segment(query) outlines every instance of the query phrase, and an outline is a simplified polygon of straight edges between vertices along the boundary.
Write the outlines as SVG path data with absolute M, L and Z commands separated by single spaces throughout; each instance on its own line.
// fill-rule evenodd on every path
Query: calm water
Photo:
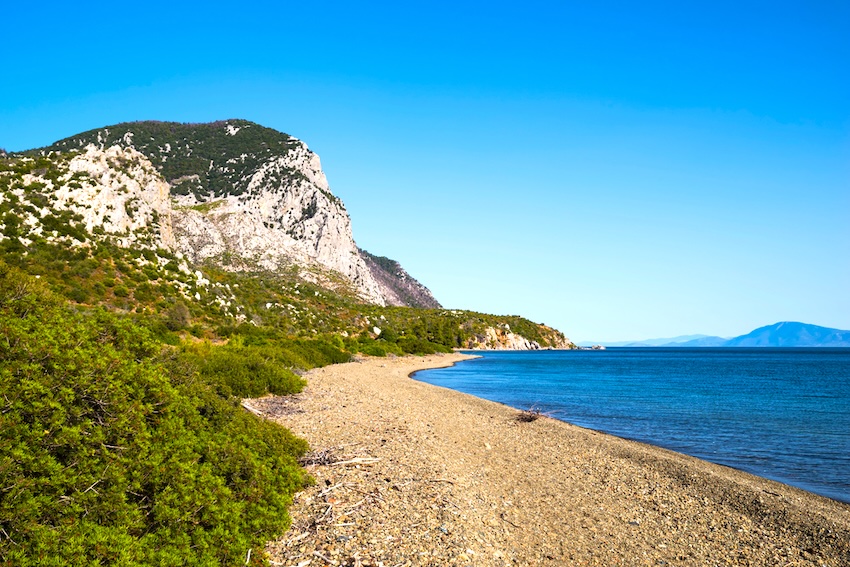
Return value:
M 850 503 L 850 348 L 824 349 L 702 349 L 614 348 L 603 351 L 482 352 L 483 358 L 462 362 L 454 367 L 416 373 L 416 379 L 524 409 L 534 406 L 567 422 L 660 446 L 769 478 Z

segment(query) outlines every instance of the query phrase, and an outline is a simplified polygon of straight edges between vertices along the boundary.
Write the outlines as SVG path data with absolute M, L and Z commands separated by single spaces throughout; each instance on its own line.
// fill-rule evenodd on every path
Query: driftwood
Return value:
M 266 418 L 265 414 L 259 410 L 250 405 L 246 400 L 242 400 L 241 406 L 250 412 L 264 419 Z
M 550 417 L 559 411 L 555 410 L 548 412 L 544 412 L 536 405 L 521 411 L 514 417 L 515 421 L 525 423 L 531 422 L 535 421 L 541 417 Z
M 374 464 L 380 461 L 380 458 L 362 457 L 358 457 L 348 460 L 331 463 L 331 465 L 336 466 L 362 465 Z
M 299 463 L 303 466 L 310 465 L 330 465 L 336 463 L 337 461 L 333 454 L 333 449 L 322 449 L 324 450 L 312 451 L 307 453 L 299 459 Z

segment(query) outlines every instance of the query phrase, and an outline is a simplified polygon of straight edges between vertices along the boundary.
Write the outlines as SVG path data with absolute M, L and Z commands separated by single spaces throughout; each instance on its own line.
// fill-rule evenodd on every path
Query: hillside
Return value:
M 727 346 L 729 339 L 716 336 L 705 336 L 700 338 L 678 343 L 672 344 L 658 345 L 661 346 L 692 347 L 718 347 Z
M 211 340 L 242 332 L 306 337 L 336 335 L 352 349 L 366 348 L 376 353 L 411 351 L 419 340 L 441 348 L 510 348 L 567 347 L 572 344 L 558 331 L 513 317 L 501 317 L 457 310 L 441 310 L 430 292 L 395 261 L 359 250 L 352 237 L 350 220 L 340 200 L 331 193 L 317 156 L 296 138 L 246 121 L 231 120 L 208 124 L 137 122 L 98 129 L 62 140 L 46 148 L 6 156 L 0 163 L 0 249 L 4 261 L 38 277 L 58 293 L 80 306 L 100 306 L 156 322 L 172 333 L 188 332 Z
M 427 308 L 440 308 L 441 306 L 431 293 L 429 289 L 410 276 L 397 261 L 384 257 L 372 255 L 364 249 L 359 249 L 360 254 L 373 276 L 380 286 L 383 295 L 391 305 L 407 306 Z
M 850 347 L 850 331 L 846 331 L 798 322 L 780 322 L 772 325 L 767 325 L 754 330 L 749 333 L 728 339 L 717 337 L 706 337 L 699 339 L 665 346 L 691 347 Z
M 357 249 L 346 210 L 329 189 L 317 157 L 299 140 L 242 120 L 208 124 L 131 123 L 92 131 L 40 150 L 0 155 L 0 388 L 4 405 L 0 418 L 0 565 L 267 565 L 263 545 L 288 527 L 291 496 L 311 481 L 298 461 L 308 447 L 302 439 L 240 408 L 241 398 L 297 393 L 303 386 L 302 371 L 349 360 L 357 355 L 428 354 L 458 348 L 571 348 L 563 333 L 521 318 L 442 309 L 427 289 L 392 260 Z
M 292 494 L 310 481 L 297 462 L 308 446 L 286 430 L 256 418 L 239 407 L 239 397 L 269 393 L 290 394 L 301 390 L 304 382 L 286 367 L 311 368 L 349 359 L 349 355 L 323 341 L 278 340 L 272 343 L 233 341 L 222 347 L 192 343 L 164 349 L 155 332 L 119 312 L 84 310 L 52 294 L 40 281 L 0 262 L 0 389 L 4 402 L 0 423 L 0 564 L 21 567 L 47 565 L 264 565 L 259 553 L 250 564 L 244 557 L 289 526 L 288 508 Z

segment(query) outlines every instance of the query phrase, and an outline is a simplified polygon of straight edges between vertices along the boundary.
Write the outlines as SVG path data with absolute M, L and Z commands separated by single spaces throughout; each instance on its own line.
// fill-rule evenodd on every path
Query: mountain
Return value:
M 692 340 L 666 344 L 658 346 L 675 347 L 717 347 L 726 346 L 726 343 L 731 339 L 717 336 L 703 336 Z
M 815 325 L 796 322 L 781 322 L 759 328 L 747 334 L 732 338 L 702 335 L 683 336 L 670 339 L 653 339 L 641 341 L 628 341 L 617 343 L 603 343 L 607 346 L 640 347 L 745 347 L 850 347 L 850 331 L 828 328 Z
M 797 322 L 780 322 L 775 324 L 758 328 L 747 334 L 729 340 L 722 346 L 737 347 L 850 347 L 850 331 L 842 330 Z
M 641 347 L 664 346 L 671 346 L 704 339 L 713 339 L 716 337 L 709 337 L 705 335 L 686 335 L 670 338 L 660 338 L 635 341 L 603 342 L 587 342 L 577 343 L 581 346 L 593 346 L 599 344 L 608 347 Z
M 298 139 L 244 120 L 230 120 L 205 124 L 184 124 L 161 122 L 128 123 L 92 130 L 57 142 L 40 153 L 78 151 L 82 152 L 72 159 L 68 169 L 94 181 L 68 193 L 68 202 L 93 204 L 85 214 L 87 229 L 103 224 L 107 206 L 113 205 L 120 217 L 122 203 L 129 217 L 141 212 L 140 224 L 148 223 L 147 210 L 133 211 L 137 202 L 156 211 L 163 231 L 157 245 L 178 251 L 194 264 L 210 260 L 231 270 L 259 268 L 275 271 L 294 266 L 316 280 L 325 268 L 345 276 L 363 299 L 376 304 L 387 303 L 353 240 L 349 216 L 341 201 L 331 193 L 318 156 Z M 131 185 L 148 186 L 159 182 L 161 199 L 153 203 L 143 195 L 127 190 Z M 109 233 L 134 223 L 119 217 L 117 222 L 110 218 L 104 227 Z M 96 203 L 90 203 L 96 192 L 99 198 Z
M 205 565 L 266 564 L 261 553 L 245 559 L 291 525 L 287 510 L 296 492 L 311 482 L 298 460 L 309 446 L 280 425 L 242 410 L 243 398 L 295 394 L 305 386 L 301 371 L 365 356 L 444 353 L 454 348 L 534 348 L 574 346 L 561 332 L 523 318 L 442 309 L 430 293 L 393 260 L 358 250 L 344 206 L 329 190 L 317 156 L 298 140 L 244 120 L 208 124 L 132 123 L 91 131 L 39 150 L 0 155 L 0 386 L 5 403 L 0 421 L 0 482 L 2 503 L 0 561 L 3 565 L 88 564 L 163 565 L 191 561 Z
M 135 122 L 91 130 L 40 149 L 8 154 L 0 159 L 0 261 L 42 279 L 52 290 L 82 308 L 101 307 L 158 322 L 170 331 L 214 339 L 249 331 L 291 337 L 339 336 L 350 352 L 398 353 L 437 348 L 569 348 L 573 344 L 559 331 L 521 318 L 442 309 L 431 293 L 393 260 L 360 250 L 352 237 L 351 222 L 343 203 L 331 192 L 317 156 L 301 140 L 245 120 L 228 120 L 206 124 Z
M 636 346 L 657 346 L 674 344 L 683 343 L 691 341 L 700 340 L 707 338 L 707 335 L 686 335 L 669 338 L 662 338 L 645 340 L 638 343 L 632 343 Z

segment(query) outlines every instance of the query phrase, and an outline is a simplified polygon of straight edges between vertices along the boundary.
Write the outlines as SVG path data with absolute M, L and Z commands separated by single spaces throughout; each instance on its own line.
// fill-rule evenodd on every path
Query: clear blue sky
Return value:
M 802 2 L 432 2 L 426 3 L 282 2 L 12 3 L 3 8 L 3 72 L 0 76 L 0 146 L 14 151 L 41 146 L 78 132 L 123 121 L 149 119 L 193 122 L 242 117 L 299 137 L 320 155 L 332 188 L 349 209 L 357 242 L 371 252 L 397 259 L 447 306 L 523 316 L 558 327 L 575 340 L 623 340 L 696 333 L 732 336 L 785 319 L 850 329 L 850 5 L 844 0 Z

